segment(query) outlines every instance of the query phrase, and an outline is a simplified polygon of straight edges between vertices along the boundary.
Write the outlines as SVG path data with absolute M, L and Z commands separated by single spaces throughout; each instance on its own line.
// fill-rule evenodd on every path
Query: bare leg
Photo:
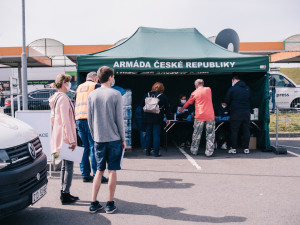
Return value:
M 102 174 L 103 176 L 104 171 L 101 171 L 97 170 L 97 171 L 94 178 L 93 182 L 92 197 L 92 202 L 96 201 L 97 200 L 97 196 L 101 185 Z
M 117 174 L 115 170 L 110 170 L 108 171 L 109 175 L 109 180 L 108 184 L 109 192 L 109 201 L 113 201 L 114 196 L 116 188 L 117 178 Z

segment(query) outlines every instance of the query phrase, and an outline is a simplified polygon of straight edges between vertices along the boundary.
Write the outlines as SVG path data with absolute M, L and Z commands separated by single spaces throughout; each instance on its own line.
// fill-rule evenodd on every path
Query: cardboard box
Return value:
M 257 138 L 255 137 L 250 137 L 249 148 L 249 150 L 252 150 L 257 149 Z

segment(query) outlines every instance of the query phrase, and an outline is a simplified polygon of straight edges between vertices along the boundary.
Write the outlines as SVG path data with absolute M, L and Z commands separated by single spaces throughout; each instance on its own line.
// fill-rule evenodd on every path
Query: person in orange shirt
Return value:
M 212 156 L 214 151 L 215 129 L 215 118 L 213 106 L 212 102 L 212 98 L 211 89 L 208 87 L 204 87 L 204 81 L 201 79 L 197 79 L 194 84 L 196 89 L 191 95 L 189 99 L 179 111 L 181 112 L 192 104 L 195 104 L 195 113 L 194 130 L 192 138 L 191 151 L 192 154 L 197 155 L 198 153 L 199 146 L 204 125 L 206 126 L 206 148 L 205 155 L 208 157 Z

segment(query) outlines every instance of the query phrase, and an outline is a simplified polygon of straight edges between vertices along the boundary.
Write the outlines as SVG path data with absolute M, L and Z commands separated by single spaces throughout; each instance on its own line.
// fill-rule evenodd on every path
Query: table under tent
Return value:
M 231 85 L 231 80 L 234 75 L 238 75 L 251 88 L 251 109 L 255 108 L 259 108 L 259 120 L 257 124 L 259 128 L 257 132 L 257 147 L 262 150 L 270 150 L 269 125 L 269 85 L 268 78 L 266 74 L 269 68 L 269 56 L 250 55 L 235 53 L 216 45 L 206 38 L 196 28 L 176 29 L 167 29 L 140 27 L 131 37 L 118 45 L 104 51 L 97 53 L 78 57 L 77 62 L 77 79 L 78 83 L 84 82 L 88 72 L 93 71 L 97 71 L 100 66 L 109 66 L 115 70 L 115 75 L 116 85 L 132 91 L 132 104 L 133 110 L 139 104 L 146 93 L 151 90 L 152 85 L 158 81 L 162 82 L 165 87 L 165 92 L 171 105 L 175 104 L 180 93 L 186 93 L 190 94 L 194 89 L 194 81 L 199 78 L 204 79 L 205 85 L 212 89 L 212 94 L 214 107 L 222 102 L 228 89 Z

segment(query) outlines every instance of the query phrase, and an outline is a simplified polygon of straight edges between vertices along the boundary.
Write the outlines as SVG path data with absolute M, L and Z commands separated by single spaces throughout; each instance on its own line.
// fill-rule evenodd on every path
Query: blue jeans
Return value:
M 142 150 L 147 149 L 146 140 L 146 132 L 142 131 L 140 131 L 140 140 L 141 148 L 144 149 Z
M 82 176 L 82 177 L 86 178 L 90 176 L 92 166 L 93 174 L 94 175 L 95 175 L 97 171 L 97 163 L 95 158 L 94 147 L 94 142 L 91 135 L 88 125 L 88 123 L 86 119 L 81 119 L 76 121 L 76 123 L 78 130 L 78 134 L 82 141 L 84 149 L 82 160 L 80 164 L 80 168 Z M 90 164 L 89 156 L 91 159 L 91 166 Z
M 159 154 L 160 142 L 160 135 L 161 127 L 159 123 L 147 123 L 146 126 L 146 140 L 147 152 L 150 153 L 151 149 L 151 144 L 152 138 L 150 137 L 153 137 L 153 147 L 154 155 L 158 155 Z
M 271 94 L 272 104 L 272 111 L 276 110 L 275 109 L 275 100 L 276 90 L 272 90 Z

